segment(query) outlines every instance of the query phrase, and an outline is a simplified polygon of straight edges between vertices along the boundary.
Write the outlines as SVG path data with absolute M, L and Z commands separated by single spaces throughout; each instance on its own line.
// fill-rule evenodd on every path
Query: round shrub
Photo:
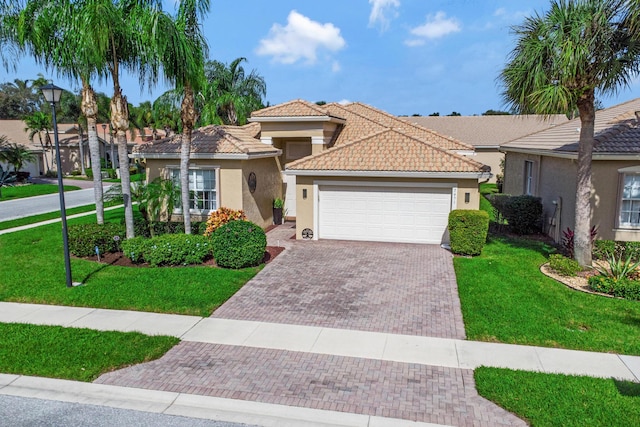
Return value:
M 450 212 L 448 220 L 448 226 L 450 237 L 450 244 L 452 252 L 456 254 L 467 255 L 480 255 L 486 242 L 489 222 L 489 217 L 487 212 L 478 210 L 454 210 Z
M 582 269 L 578 262 L 574 260 L 564 256 L 560 254 L 552 254 L 549 258 L 549 267 L 553 270 L 558 274 L 562 276 L 576 276 Z
M 147 250 L 147 245 L 150 239 L 144 236 L 136 236 L 136 237 L 129 239 L 124 240 L 122 243 L 122 251 L 125 256 L 130 259 L 135 263 L 139 263 L 144 262 L 144 255 Z
M 112 223 L 104 224 L 81 224 L 73 225 L 68 228 L 68 233 L 69 251 L 74 255 L 80 257 L 87 257 L 95 254 L 95 247 L 98 247 L 100 253 L 114 252 L 120 252 L 120 245 L 126 234 L 123 225 Z
M 264 257 L 267 239 L 264 230 L 257 225 L 251 222 L 242 220 L 234 220 L 223 225 L 215 230 L 212 236 L 213 254 L 217 264 L 222 267 L 238 269 L 250 266 L 258 265 Z

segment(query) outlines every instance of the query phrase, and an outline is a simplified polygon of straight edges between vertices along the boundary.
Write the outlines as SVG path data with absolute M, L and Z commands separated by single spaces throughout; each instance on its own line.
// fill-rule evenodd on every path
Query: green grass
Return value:
M 176 338 L 165 336 L 148 336 L 134 332 L 110 332 L 52 326 L 0 323 L 0 373 L 26 375 L 84 381 L 92 381 L 103 373 L 159 358 L 180 341 Z
M 555 249 L 541 242 L 531 240 L 490 237 L 481 256 L 470 258 L 456 257 L 454 261 L 465 326 L 468 339 L 473 340 L 499 342 L 640 355 L 640 306 L 639 302 L 602 297 L 572 290 L 541 273 L 538 268 Z
M 73 280 L 85 284 L 81 287 L 66 289 L 60 224 L 56 223 L 0 236 L 0 300 L 7 301 L 131 310 L 207 316 L 229 298 L 259 271 L 259 267 L 236 270 L 219 269 L 206 266 L 185 267 L 133 268 L 108 265 L 75 258 L 71 259 Z M 123 215 L 122 209 L 105 212 L 105 220 L 120 221 Z M 69 224 L 95 221 L 95 215 L 69 220 Z
M 57 211 L 25 217 L 7 221 L 0 222 L 0 230 L 4 230 L 30 224 L 41 222 L 52 219 L 60 218 L 60 212 Z M 68 209 L 66 209 L 67 216 L 69 216 L 80 213 L 89 212 L 95 210 L 95 205 L 92 204 Z M 119 201 L 114 201 L 110 202 L 105 202 L 104 207 L 106 208 L 111 206 L 115 206 L 122 203 Z
M 531 426 L 559 426 L 568 427 L 599 426 L 634 427 L 640 425 L 640 384 L 609 379 L 547 374 L 481 367 L 475 370 L 476 385 L 480 395 L 494 402 L 529 422 Z
M 50 194 L 54 194 L 58 193 L 58 185 L 54 184 L 31 184 L 29 185 L 22 185 L 10 187 L 2 187 L 0 201 L 3 201 L 16 199 L 36 196 Z M 81 187 L 65 185 L 64 187 L 64 191 L 70 191 L 79 190 Z
M 490 221 L 495 221 L 495 216 L 493 208 L 489 202 L 486 198 L 487 195 L 493 194 L 497 192 L 497 188 L 496 184 L 488 183 L 482 183 L 479 188 L 480 192 L 480 210 L 486 211 L 489 215 Z

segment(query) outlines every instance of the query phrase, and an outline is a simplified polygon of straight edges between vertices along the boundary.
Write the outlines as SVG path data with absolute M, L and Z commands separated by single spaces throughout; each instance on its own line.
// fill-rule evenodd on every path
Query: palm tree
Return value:
M 263 78 L 253 69 L 247 76 L 241 64 L 247 60 L 242 57 L 234 60 L 228 65 L 218 61 L 209 61 L 205 67 L 205 75 L 207 82 L 207 86 L 205 90 L 205 106 L 202 113 L 202 122 L 235 125 L 241 125 L 246 124 L 247 119 L 253 111 L 260 109 L 264 107 L 262 100 L 266 93 L 266 84 Z
M 517 38 L 516 46 L 510 54 L 508 62 L 499 77 L 504 86 L 503 97 L 516 113 L 533 113 L 538 114 L 567 113 L 577 108 L 581 122 L 577 168 L 577 179 L 575 221 L 575 258 L 582 266 L 590 266 L 592 261 L 590 232 L 591 206 L 591 161 L 594 142 L 595 94 L 613 94 L 622 86 L 628 86 L 640 69 L 640 38 L 638 32 L 638 21 L 637 0 L 553 0 L 549 11 L 542 15 L 537 14 L 526 19 L 523 24 L 512 28 Z
M 25 131 L 28 132 L 28 137 L 31 142 L 33 142 L 34 136 L 38 135 L 38 140 L 42 150 L 43 159 L 46 168 L 46 172 L 50 172 L 50 164 L 47 157 L 47 151 L 53 149 L 49 132 L 52 129 L 51 116 L 39 111 L 24 117 L 23 120 L 26 125 Z M 46 136 L 43 142 L 42 133 Z
M 4 142 L 0 142 L 0 159 L 13 166 L 16 173 L 21 170 L 25 163 L 34 161 L 36 157 L 28 148 L 21 144 Z
M 81 110 L 87 121 L 87 129 L 94 186 L 97 222 L 101 225 L 104 221 L 103 195 L 98 134 L 96 127 L 98 110 L 95 93 L 90 83 L 92 78 L 103 76 L 104 52 L 108 45 L 104 37 L 96 37 L 96 32 L 109 18 L 102 6 L 101 2 L 92 1 L 52 0 L 29 0 L 19 14 L 18 18 L 8 21 L 13 28 L 16 40 L 22 51 L 31 54 L 37 62 L 49 68 L 54 68 L 61 74 L 82 81 L 81 98 Z
M 162 31 L 156 33 L 166 36 L 158 40 L 158 57 L 161 58 L 163 70 L 166 78 L 176 86 L 176 91 L 182 90 L 184 94 L 181 105 L 181 117 L 182 131 L 180 165 L 180 182 L 182 211 L 185 230 L 185 234 L 191 234 L 190 200 L 189 185 L 189 163 L 192 134 L 198 115 L 196 110 L 194 90 L 199 90 L 204 76 L 204 63 L 208 48 L 206 41 L 200 29 L 198 18 L 208 12 L 210 5 L 209 0 L 181 0 L 179 6 L 177 16 L 173 19 L 166 19 L 162 21 Z

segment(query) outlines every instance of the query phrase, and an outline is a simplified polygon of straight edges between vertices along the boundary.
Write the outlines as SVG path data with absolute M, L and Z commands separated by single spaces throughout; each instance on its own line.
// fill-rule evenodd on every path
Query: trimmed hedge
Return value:
M 214 257 L 218 266 L 237 269 L 252 266 L 258 265 L 264 257 L 267 242 L 266 235 L 263 229 L 257 225 L 251 222 L 243 220 L 235 220 L 225 224 L 220 227 L 212 234 L 213 252 Z
M 151 266 L 172 265 L 183 265 L 200 264 L 212 255 L 210 240 L 204 236 L 198 235 L 172 234 L 166 234 L 149 239 L 142 237 L 138 237 L 124 241 L 122 245 L 124 254 L 134 262 L 148 262 Z
M 499 194 L 486 196 L 494 208 L 507 222 L 509 227 L 512 232 L 521 235 L 537 233 L 541 231 L 543 209 L 541 199 L 537 197 L 526 195 L 515 196 Z
M 448 225 L 450 237 L 450 244 L 452 252 L 456 254 L 467 255 L 480 255 L 486 241 L 489 222 L 489 216 L 486 211 L 474 210 L 454 210 L 449 213 Z
M 100 253 L 115 252 L 120 252 L 120 245 L 126 234 L 124 226 L 119 224 L 111 223 L 107 223 L 102 225 L 96 224 L 83 224 L 71 225 L 68 229 L 69 252 L 78 257 L 86 257 L 94 255 L 96 245 L 99 249 Z

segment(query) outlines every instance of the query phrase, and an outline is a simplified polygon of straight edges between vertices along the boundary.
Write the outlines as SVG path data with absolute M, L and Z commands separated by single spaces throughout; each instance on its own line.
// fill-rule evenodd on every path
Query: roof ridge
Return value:
M 307 107 L 315 111 L 324 115 L 329 115 L 327 111 L 320 106 L 316 104 L 306 100 L 300 98 L 296 98 L 286 102 L 277 104 L 254 111 L 254 113 L 258 113 L 262 114 L 262 113 L 271 111 L 277 108 L 282 108 L 282 107 L 296 103 L 302 103 Z
M 374 111 L 387 117 L 391 119 L 396 123 L 400 125 L 408 125 L 415 128 L 425 131 L 442 138 L 459 144 L 471 150 L 475 150 L 473 146 L 464 142 L 458 140 L 452 137 L 441 134 L 438 132 L 408 120 L 403 120 L 395 116 L 390 113 L 367 104 L 360 102 L 354 102 L 351 104 L 356 104 L 368 109 Z M 396 127 L 392 127 L 389 129 L 396 129 Z

